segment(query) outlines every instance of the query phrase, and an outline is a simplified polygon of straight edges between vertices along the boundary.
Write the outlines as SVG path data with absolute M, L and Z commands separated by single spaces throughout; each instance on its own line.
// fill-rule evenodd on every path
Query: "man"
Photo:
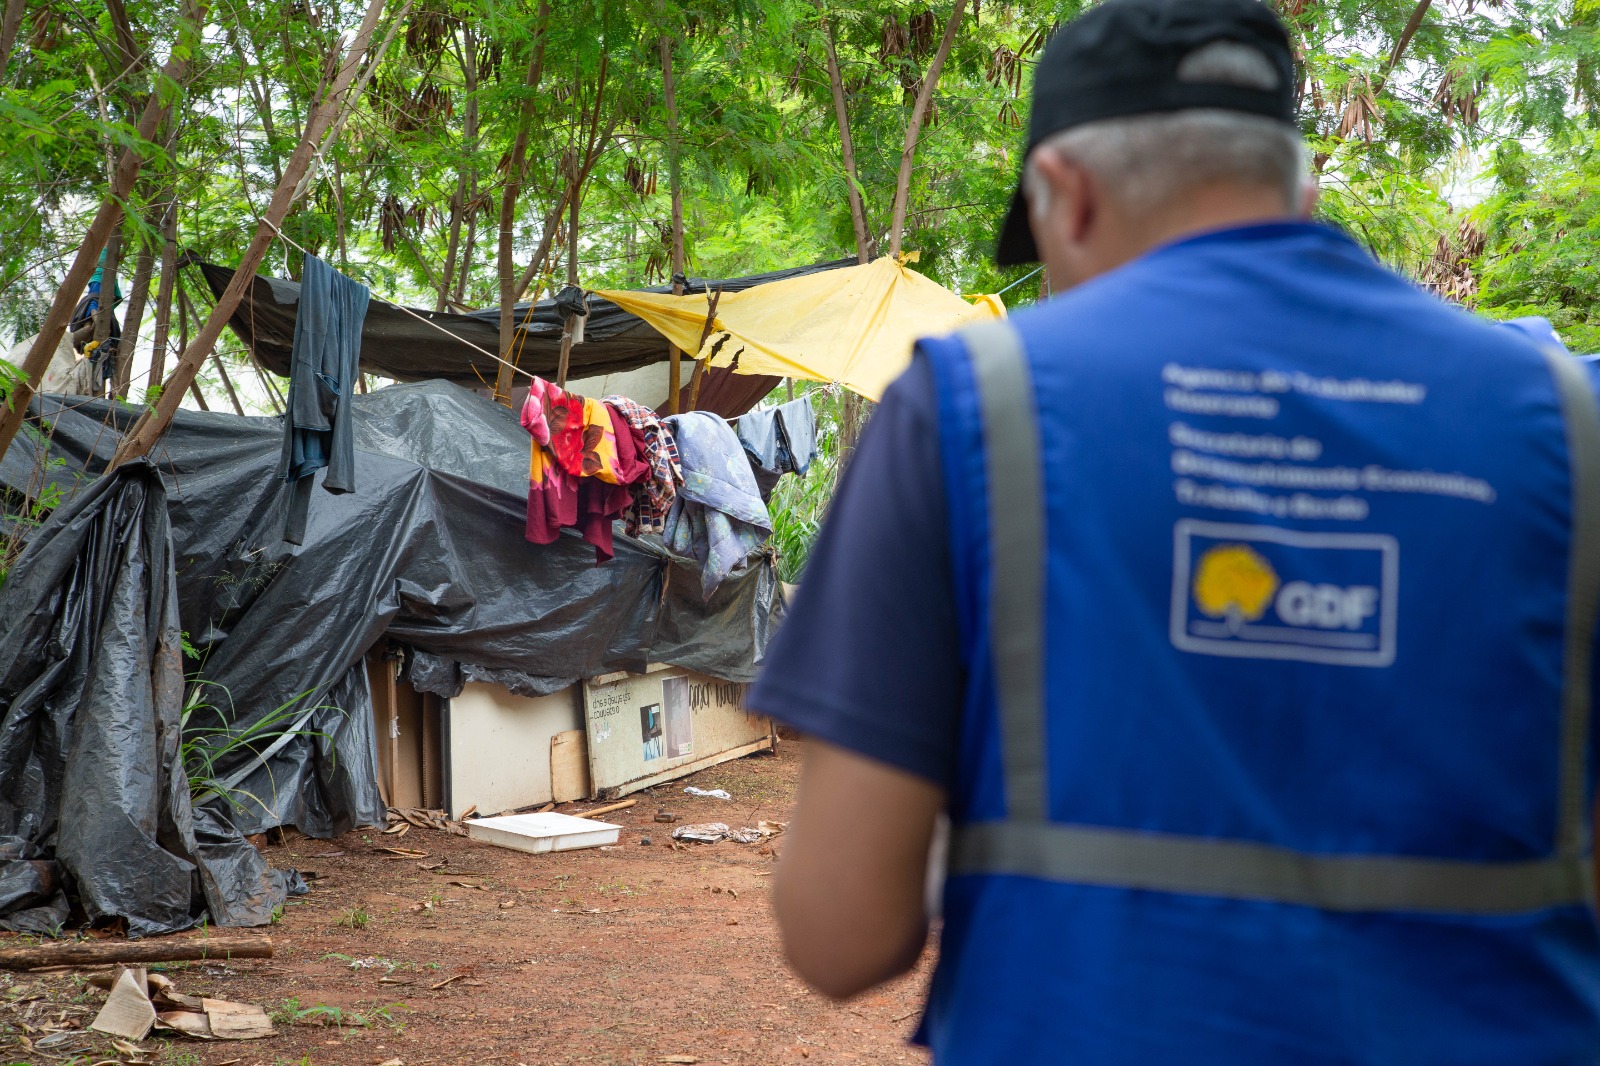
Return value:
M 920 1035 L 941 1064 L 1600 1063 L 1600 938 L 1591 904 L 1592 666 L 1600 565 L 1600 420 L 1580 364 L 1435 300 L 1380 267 L 1340 233 L 1309 223 L 1288 39 L 1273 14 L 1254 0 L 1109 0 L 1061 30 L 1038 63 L 1026 172 L 998 249 L 1002 264 L 1043 258 L 1056 298 L 1001 323 L 923 344 L 913 368 L 890 389 L 861 444 L 751 703 L 811 735 L 774 901 L 791 964 L 817 989 L 844 998 L 908 970 L 925 942 L 924 876 L 939 815 L 953 823 L 938 962 Z

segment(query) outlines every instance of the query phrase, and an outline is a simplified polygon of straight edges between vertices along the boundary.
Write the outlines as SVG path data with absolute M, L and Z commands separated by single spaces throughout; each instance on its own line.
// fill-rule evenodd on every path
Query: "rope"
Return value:
M 515 364 L 457 335 L 406 307 L 392 301 L 383 302 L 429 326 L 499 363 L 504 365 L 532 380 L 537 380 L 537 376 L 521 369 Z M 285 233 L 269 219 L 263 217 L 260 221 L 271 229 L 284 241 L 305 255 L 312 255 Z
M 1005 287 L 994 295 L 1001 296 L 1012 289 L 1022 284 L 1041 272 L 1045 267 L 1041 265 L 1032 271 Z

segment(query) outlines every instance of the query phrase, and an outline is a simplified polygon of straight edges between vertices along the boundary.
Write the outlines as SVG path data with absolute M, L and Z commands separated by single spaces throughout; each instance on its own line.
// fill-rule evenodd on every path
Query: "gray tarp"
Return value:
M 32 542 L 0 590 L 0 927 L 51 932 L 69 920 L 69 893 L 90 921 L 124 918 L 133 936 L 185 929 L 207 912 L 220 925 L 262 925 L 299 879 L 270 869 L 229 823 L 227 811 L 194 811 L 179 745 L 184 686 L 173 554 L 165 492 L 152 468 L 140 462 L 85 487 Z
M 512 412 L 446 383 L 394 386 L 355 400 L 356 491 L 339 496 L 315 489 L 303 546 L 282 539 L 289 490 L 275 476 L 282 436 L 280 419 L 182 411 L 151 457 L 167 488 L 181 626 L 201 654 L 198 676 L 211 683 L 212 701 L 234 708 L 234 725 L 250 725 L 284 707 L 313 712 L 302 728 L 322 735 L 292 737 L 265 760 L 241 759 L 239 789 L 255 798 L 233 819 L 245 834 L 286 823 L 318 837 L 383 817 L 375 782 L 371 706 L 362 657 L 384 635 L 413 649 L 419 684 L 449 694 L 466 678 L 486 675 L 522 691 L 546 691 L 572 679 L 664 661 L 734 681 L 751 681 L 764 650 L 779 594 L 770 564 L 739 575 L 702 602 L 694 562 L 672 556 L 657 539 L 617 539 L 615 560 L 596 568 L 592 549 L 573 534 L 545 547 L 524 541 L 528 438 Z M 75 470 L 98 475 L 137 408 L 110 402 L 44 397 L 34 403 L 49 425 L 51 465 L 44 476 L 70 488 Z M 24 434 L 0 464 L 0 486 L 9 487 L 11 507 L 38 488 L 38 443 Z

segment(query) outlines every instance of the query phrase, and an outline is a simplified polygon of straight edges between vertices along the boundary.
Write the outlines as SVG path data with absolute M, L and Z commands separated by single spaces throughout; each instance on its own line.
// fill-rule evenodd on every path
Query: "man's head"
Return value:
M 1228 225 L 1308 214 L 1312 200 L 1299 133 L 1293 122 L 1293 68 L 1286 35 L 1276 17 L 1258 0 L 1109 0 L 1058 32 L 1038 64 L 1028 153 L 1021 183 L 1000 238 L 997 260 L 1004 266 L 1044 259 L 1054 289 L 1068 288 L 1180 235 Z

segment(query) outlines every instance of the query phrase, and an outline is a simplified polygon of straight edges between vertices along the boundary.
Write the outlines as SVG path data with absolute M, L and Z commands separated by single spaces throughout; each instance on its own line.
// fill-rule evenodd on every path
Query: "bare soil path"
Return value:
M 274 960 L 162 966 L 183 993 L 261 1004 L 272 1012 L 280 1035 L 257 1043 L 146 1039 L 144 1060 L 164 1066 L 423 1066 L 427 1064 L 650 1064 L 675 1056 L 738 1066 L 924 1063 L 927 1055 L 905 1042 L 915 1025 L 928 962 L 902 981 L 841 1006 L 808 991 L 784 966 L 768 902 L 768 884 L 783 842 L 670 846 L 671 826 L 653 821 L 663 807 L 685 823 L 719 821 L 738 827 L 789 819 L 802 742 L 785 741 L 777 755 L 745 758 L 639 795 L 639 805 L 606 818 L 626 826 L 616 848 L 535 857 L 416 828 L 399 837 L 359 830 L 332 842 L 295 837 L 266 851 L 273 863 L 315 873 L 311 895 L 290 905 L 269 932 L 280 950 Z M 104 997 L 78 974 L 0 974 L 0 1064 L 140 1062 L 95 1034 L 78 1034 Z M 731 792 L 731 801 L 686 796 L 687 784 Z M 422 850 L 426 857 L 393 855 L 388 847 Z

